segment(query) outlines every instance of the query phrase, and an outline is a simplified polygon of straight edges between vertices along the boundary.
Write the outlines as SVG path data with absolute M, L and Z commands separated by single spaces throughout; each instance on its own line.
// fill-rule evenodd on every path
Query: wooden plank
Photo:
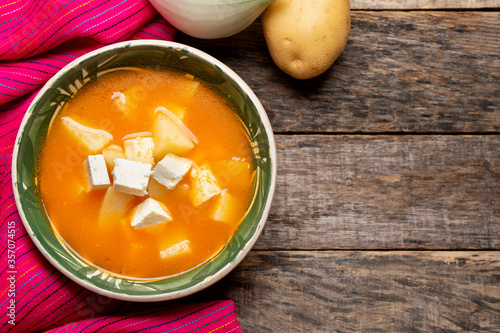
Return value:
M 500 249 L 500 136 L 326 136 L 322 135 L 290 136 L 278 135 L 277 139 L 278 157 L 278 172 L 277 187 L 269 219 L 255 249 Z
M 343 53 L 330 70 L 320 77 L 306 81 L 295 80 L 280 71 L 270 59 L 259 21 L 237 36 L 218 40 L 200 40 L 179 34 L 178 41 L 198 48 L 216 57 L 233 69 L 247 82 L 261 100 L 269 115 L 274 129 L 278 133 L 397 133 L 401 132 L 422 133 L 459 133 L 500 132 L 500 12 L 429 12 L 425 11 L 405 12 L 371 12 L 357 11 L 352 13 L 352 26 L 349 43 Z
M 499 251 L 489 252 L 359 252 L 347 251 L 307 252 L 293 251 L 289 252 L 253 252 L 227 277 L 217 284 L 185 301 L 207 299 L 232 298 L 236 302 L 239 322 L 244 332 L 456 332 L 500 332 L 500 255 Z
M 350 5 L 352 10 L 413 10 L 417 9 L 422 10 L 451 9 L 482 9 L 489 8 L 491 9 L 500 7 L 500 0 L 384 0 L 380 1 L 364 0 L 350 0 Z

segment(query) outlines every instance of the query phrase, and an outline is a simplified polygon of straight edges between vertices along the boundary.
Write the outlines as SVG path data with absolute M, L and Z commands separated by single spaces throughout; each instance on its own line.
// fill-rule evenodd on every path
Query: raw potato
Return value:
M 317 76 L 324 72 L 332 65 L 342 52 L 347 42 L 350 28 L 350 9 L 349 0 L 276 0 L 267 8 L 262 17 L 262 23 L 264 34 L 271 56 L 278 67 L 291 76 L 298 79 L 307 79 Z

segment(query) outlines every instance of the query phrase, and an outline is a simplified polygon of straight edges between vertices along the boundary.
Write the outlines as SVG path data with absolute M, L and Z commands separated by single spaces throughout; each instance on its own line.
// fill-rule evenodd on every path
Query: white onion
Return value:
M 185 33 L 194 37 L 209 39 L 228 37 L 237 33 L 248 27 L 265 9 L 273 0 L 149 0 L 151 4 L 155 7 L 164 18 L 175 27 Z

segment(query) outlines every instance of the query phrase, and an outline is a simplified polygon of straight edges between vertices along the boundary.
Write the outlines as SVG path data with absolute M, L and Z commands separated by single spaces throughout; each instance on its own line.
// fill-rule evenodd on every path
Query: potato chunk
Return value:
M 220 195 L 216 202 L 213 210 L 211 214 L 211 218 L 216 221 L 223 222 L 232 222 L 237 218 L 238 214 L 238 209 L 240 205 L 237 199 L 226 190 L 223 190 Z
M 137 138 L 128 139 L 124 141 L 124 152 L 127 159 L 132 161 L 136 161 L 149 164 L 154 165 L 155 163 L 153 155 L 154 149 L 154 141 L 152 137 L 135 137 Z
M 191 100 L 193 97 L 200 84 L 200 82 L 193 79 L 194 78 L 186 74 L 186 77 L 191 78 L 191 80 L 184 83 L 180 90 L 181 94 L 184 97 L 188 100 Z
M 84 150 L 91 154 L 99 154 L 102 150 L 105 147 L 113 140 L 113 136 L 109 133 L 103 130 L 95 129 L 85 126 L 79 123 L 68 117 L 62 117 L 61 119 L 63 124 L 69 132 L 73 138 L 75 138 Z
M 171 153 L 177 155 L 184 155 L 194 148 L 195 144 L 192 134 L 183 124 L 179 119 L 165 108 L 158 108 L 156 109 L 164 109 L 168 112 L 157 112 L 153 128 L 154 146 L 155 144 L 154 158 L 157 160 L 161 160 L 166 154 Z
M 130 208 L 134 199 L 134 195 L 128 194 L 114 190 L 113 187 L 108 187 L 99 214 L 99 224 L 103 224 L 108 222 L 115 221 L 119 220 L 125 216 Z
M 220 194 L 222 190 L 219 185 L 216 179 L 209 168 L 205 165 L 197 169 L 192 169 L 191 175 L 192 177 L 192 184 L 189 197 L 192 203 L 195 207 L 199 206 L 210 199 L 216 195 Z
M 166 109 L 173 113 L 180 121 L 183 121 L 186 113 L 186 108 L 179 105 L 170 101 L 165 101 L 158 104 L 158 108 L 162 108 L 156 112 L 160 112 L 161 109 Z
M 116 145 L 110 145 L 102 150 L 102 153 L 106 162 L 107 167 L 109 171 L 113 171 L 115 163 L 115 159 L 119 158 L 122 159 L 126 159 L 126 157 L 121 147 L 120 147 Z
M 244 188 L 248 187 L 251 183 L 254 171 L 250 162 L 244 160 L 235 159 L 231 160 L 224 160 L 213 162 L 210 165 L 213 167 L 214 173 L 221 186 L 225 188 Z
M 173 190 L 170 190 L 163 185 L 158 182 L 153 178 L 151 178 L 147 189 L 149 197 L 155 199 L 159 201 L 168 202 L 172 197 L 177 196 L 186 197 L 189 193 L 189 185 L 185 184 L 180 184 L 176 186 Z
M 119 110 L 125 113 L 127 111 L 126 104 L 126 95 L 121 92 L 113 92 L 111 99 L 116 106 Z
M 183 254 L 191 252 L 191 249 L 189 240 L 184 240 L 169 247 L 164 250 L 160 251 L 160 257 L 163 259 L 168 259 L 179 256 Z
M 111 99 L 118 109 L 122 112 L 125 117 L 129 118 L 133 118 L 136 113 L 144 101 L 146 97 L 146 89 L 142 86 L 138 85 L 128 88 L 124 93 L 120 92 L 113 92 Z

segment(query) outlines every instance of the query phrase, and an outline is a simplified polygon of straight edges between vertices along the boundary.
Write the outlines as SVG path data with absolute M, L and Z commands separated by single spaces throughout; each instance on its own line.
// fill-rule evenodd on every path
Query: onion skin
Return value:
M 212 39 L 228 37 L 240 32 L 249 26 L 266 8 L 273 0 L 249 0 L 245 1 L 239 0 L 149 0 L 150 2 L 164 18 L 176 28 L 185 33 L 193 37 L 207 39 Z

